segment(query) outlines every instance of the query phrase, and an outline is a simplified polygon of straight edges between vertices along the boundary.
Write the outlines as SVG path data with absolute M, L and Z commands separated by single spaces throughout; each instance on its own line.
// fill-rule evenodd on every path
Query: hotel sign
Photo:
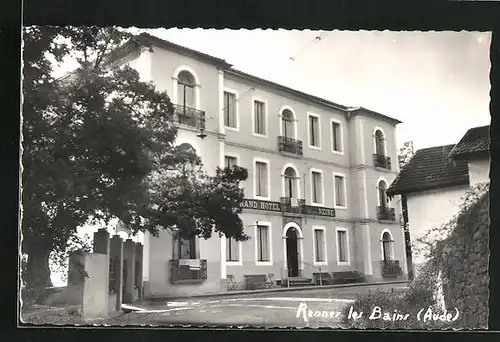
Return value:
M 279 202 L 266 201 L 262 200 L 258 200 L 244 199 L 242 203 L 241 202 L 241 207 L 244 209 L 249 209 L 258 210 L 269 211 L 280 212 L 281 210 L 281 203 Z
M 275 202 L 269 201 L 248 199 L 244 199 L 241 205 L 241 209 L 248 209 L 264 211 L 279 212 L 287 212 L 287 206 L 283 206 L 282 202 Z M 330 208 L 320 207 L 306 205 L 302 207 L 302 213 L 305 214 L 322 216 L 335 217 L 335 209 Z
M 324 216 L 335 217 L 335 209 L 330 208 L 311 206 L 307 205 L 303 207 L 303 213 L 313 215 Z

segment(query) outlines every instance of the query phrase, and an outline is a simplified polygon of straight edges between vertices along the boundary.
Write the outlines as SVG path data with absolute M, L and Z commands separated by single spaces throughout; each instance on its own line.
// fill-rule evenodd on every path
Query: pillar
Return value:
M 132 303 L 135 299 L 134 297 L 135 289 L 135 243 L 132 239 L 127 239 L 124 244 L 123 249 L 123 285 L 123 302 Z
M 106 307 L 108 307 L 109 279 L 109 271 L 110 249 L 110 235 L 106 228 L 101 228 L 96 232 L 94 233 L 93 244 L 93 254 L 101 254 L 105 255 L 106 268 L 105 266 L 106 272 L 102 276 L 104 280 L 103 284 L 104 288 L 102 290 L 106 295 Z
M 143 246 L 140 242 L 136 242 L 135 245 L 135 285 L 138 289 L 139 298 L 143 297 Z
M 111 238 L 110 243 L 110 257 L 113 263 L 114 281 L 112 284 L 112 288 L 109 289 L 114 291 L 116 295 L 116 304 L 115 308 L 117 311 L 121 310 L 121 306 L 123 298 L 123 281 L 124 283 L 123 274 L 123 241 L 120 236 L 116 234 Z

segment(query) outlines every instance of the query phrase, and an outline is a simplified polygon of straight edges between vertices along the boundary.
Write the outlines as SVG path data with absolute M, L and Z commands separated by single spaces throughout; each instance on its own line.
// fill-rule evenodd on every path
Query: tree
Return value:
M 414 150 L 413 141 L 408 141 L 403 144 L 403 146 L 399 149 L 398 154 L 398 161 L 400 170 L 410 161 L 414 154 Z
M 23 71 L 23 89 L 22 222 L 22 252 L 28 255 L 26 263 L 26 286 L 32 289 L 51 286 L 48 260 L 51 252 L 64 253 L 77 228 L 88 222 L 118 218 L 135 231 L 148 230 L 155 234 L 161 229 L 175 229 L 183 234 L 195 234 L 209 238 L 214 227 L 220 234 L 246 240 L 238 214 L 243 194 L 238 184 L 248 176 L 244 168 L 218 170 L 212 178 L 202 171 L 199 157 L 181 150 L 174 145 L 177 129 L 173 122 L 173 107 L 167 94 L 156 89 L 154 84 L 142 82 L 137 72 L 119 60 L 131 49 L 136 47 L 132 36 L 114 28 L 82 27 L 29 27 L 24 30 Z M 70 76 L 62 79 L 53 79 L 54 67 L 66 57 L 75 58 L 80 66 Z M 186 169 L 186 165 L 191 166 L 189 173 L 177 171 Z M 169 189 L 177 184 L 174 197 Z M 173 215 L 177 209 L 183 214 Z

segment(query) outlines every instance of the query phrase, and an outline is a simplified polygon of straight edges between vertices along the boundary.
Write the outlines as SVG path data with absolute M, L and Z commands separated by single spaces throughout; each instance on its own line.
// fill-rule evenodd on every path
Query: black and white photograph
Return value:
M 25 26 L 22 35 L 20 174 L 19 315 L 21 323 L 33 326 L 172 327 L 384 329 L 406 330 L 487 329 L 489 313 L 490 49 L 492 32 L 460 31 L 424 31 L 210 29 L 73 26 Z

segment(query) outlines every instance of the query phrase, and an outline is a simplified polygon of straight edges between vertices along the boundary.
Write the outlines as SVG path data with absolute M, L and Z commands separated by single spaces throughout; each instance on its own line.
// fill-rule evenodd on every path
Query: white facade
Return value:
M 430 230 L 434 228 L 438 228 L 449 221 L 454 215 L 458 213 L 461 204 L 469 187 L 467 185 L 431 190 L 415 193 L 411 193 L 407 195 L 408 214 L 409 228 L 411 233 L 412 249 L 412 258 L 415 269 L 426 260 L 422 256 L 416 253 L 416 249 L 423 246 L 416 241 L 422 237 Z
M 479 183 L 489 182 L 490 158 L 487 159 L 470 160 L 468 163 L 469 177 L 471 187 Z

